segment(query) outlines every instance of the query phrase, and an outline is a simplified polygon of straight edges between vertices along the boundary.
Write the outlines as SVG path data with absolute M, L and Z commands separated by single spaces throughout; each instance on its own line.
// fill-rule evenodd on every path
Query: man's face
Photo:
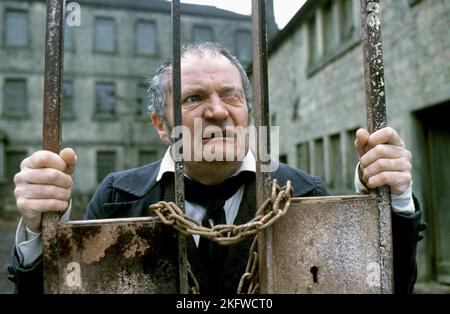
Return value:
M 248 126 L 248 109 L 239 72 L 235 66 L 225 57 L 219 54 L 213 55 L 207 52 L 202 56 L 187 53 L 181 60 L 182 115 L 183 126 L 188 128 L 190 132 L 191 159 L 196 161 L 205 160 L 212 161 L 207 157 L 212 155 L 223 160 L 229 160 L 230 153 L 235 159 L 244 157 L 247 150 L 247 141 L 242 142 L 242 133 L 237 134 L 234 132 L 238 126 L 242 130 Z M 173 114 L 172 89 L 169 89 L 167 96 L 167 118 L 171 127 L 173 127 Z M 185 146 L 184 150 L 189 149 Z

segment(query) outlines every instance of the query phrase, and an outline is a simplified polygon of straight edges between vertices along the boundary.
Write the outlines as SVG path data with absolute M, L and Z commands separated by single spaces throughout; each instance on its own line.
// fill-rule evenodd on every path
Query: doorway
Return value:
M 422 172 L 425 176 L 425 189 L 427 214 L 426 219 L 429 225 L 428 235 L 430 236 L 431 254 L 432 267 L 435 279 L 439 282 L 450 284 L 450 120 L 450 101 L 416 112 L 416 115 L 422 126 L 425 141 L 425 145 L 421 151 L 424 162 Z

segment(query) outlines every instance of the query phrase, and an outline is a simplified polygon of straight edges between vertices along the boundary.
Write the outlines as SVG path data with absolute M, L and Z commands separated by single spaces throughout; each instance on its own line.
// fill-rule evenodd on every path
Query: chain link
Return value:
M 188 283 L 189 287 L 188 293 L 193 294 L 198 294 L 200 293 L 200 289 L 198 281 L 196 279 L 194 274 L 193 273 L 189 261 L 187 264 L 188 279 Z
M 281 188 L 277 186 L 275 178 L 272 183 L 272 190 L 271 197 L 265 200 L 256 213 L 254 218 L 245 224 L 239 225 L 234 225 L 222 224 L 209 228 L 203 226 L 198 222 L 187 216 L 181 210 L 175 203 L 171 202 L 161 201 L 150 206 L 150 210 L 154 211 L 165 225 L 171 225 L 180 232 L 188 236 L 193 235 L 199 235 L 223 245 L 231 245 L 237 243 L 246 237 L 254 234 L 267 228 L 284 215 L 289 207 L 293 191 L 290 181 L 287 181 L 287 185 Z
M 249 252 L 249 257 L 245 272 L 240 280 L 237 293 L 241 294 L 245 284 L 247 283 L 246 293 L 254 294 L 259 292 L 258 264 L 257 241 L 257 233 L 265 229 L 274 223 L 286 213 L 290 205 L 293 189 L 288 179 L 287 184 L 280 189 L 275 178 L 272 184 L 271 196 L 265 200 L 255 213 L 255 217 L 247 223 L 240 225 L 234 225 L 222 224 L 209 228 L 203 226 L 198 222 L 187 216 L 175 203 L 171 202 L 162 201 L 149 206 L 150 210 L 154 211 L 164 224 L 169 225 L 180 232 L 188 236 L 195 235 L 199 235 L 216 242 L 221 245 L 232 245 L 251 235 L 255 235 L 254 239 Z M 199 285 L 188 262 L 189 292 L 195 294 L 200 293 Z
M 249 251 L 249 258 L 246 266 L 246 270 L 240 280 L 237 291 L 237 294 L 243 294 L 244 284 L 247 283 L 248 285 L 246 293 L 249 294 L 257 294 L 259 291 L 258 263 L 257 240 L 257 234 L 254 238 L 253 242 Z

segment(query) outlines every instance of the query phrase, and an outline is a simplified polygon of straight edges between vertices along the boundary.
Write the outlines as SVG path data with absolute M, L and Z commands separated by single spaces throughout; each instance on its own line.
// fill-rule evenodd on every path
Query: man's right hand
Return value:
M 14 179 L 15 187 L 14 193 L 16 198 L 16 204 L 26 226 L 34 232 L 41 232 L 41 227 L 42 213 L 52 211 L 64 211 L 68 208 L 72 190 L 73 184 L 72 176 L 76 165 L 77 158 L 75 152 L 69 148 L 65 148 L 58 155 L 49 151 L 39 151 L 35 153 L 23 160 L 20 167 L 21 171 L 15 175 Z

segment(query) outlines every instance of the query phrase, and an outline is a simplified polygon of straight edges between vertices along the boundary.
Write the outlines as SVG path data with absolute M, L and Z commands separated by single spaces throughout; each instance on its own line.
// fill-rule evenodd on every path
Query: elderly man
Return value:
M 184 46 L 181 61 L 182 110 L 183 125 L 193 138 L 200 130 L 202 146 L 212 145 L 215 156 L 224 156 L 233 151 L 235 158 L 216 158 L 212 160 L 202 157 L 185 161 L 186 187 L 186 214 L 194 219 L 211 225 L 223 223 L 241 224 L 250 220 L 255 214 L 255 158 L 248 148 L 247 141 L 239 142 L 234 131 L 237 127 L 247 127 L 249 123 L 249 95 L 250 85 L 244 70 L 237 59 L 219 45 L 207 43 Z M 13 264 L 10 269 L 19 292 L 42 292 L 42 244 L 40 238 L 42 212 L 48 211 L 66 211 L 69 206 L 73 184 L 72 177 L 76 164 L 76 153 L 68 147 L 57 154 L 40 150 L 24 160 L 21 165 L 21 171 L 15 176 L 17 208 L 22 216 L 17 232 Z M 356 183 L 359 192 L 389 184 L 392 193 L 393 217 L 395 291 L 399 293 L 411 292 L 415 281 L 416 271 L 415 255 L 421 211 L 411 192 L 411 155 L 397 133 L 392 128 L 386 128 L 370 135 L 363 128 L 357 131 L 355 145 L 361 157 Z M 150 214 L 148 206 L 162 200 L 174 200 L 174 167 L 173 155 L 169 148 L 163 159 L 142 167 L 110 174 L 105 178 L 87 207 L 85 218 L 92 219 L 145 216 Z M 248 250 L 253 239 L 246 239 L 239 243 L 213 252 L 205 246 L 206 241 L 195 236 L 188 238 L 188 258 L 203 293 L 235 293 L 241 276 L 246 268 Z M 174 125 L 172 117 L 171 61 L 159 67 L 150 85 L 149 94 L 152 111 L 151 120 L 162 141 L 172 144 L 170 133 Z M 291 179 L 296 197 L 328 195 L 327 190 L 320 179 L 281 163 L 271 175 L 282 184 Z M 184 148 L 194 157 L 200 154 L 193 143 Z M 219 132 L 204 132 L 210 127 L 217 128 Z M 199 130 L 197 121 L 202 124 Z

